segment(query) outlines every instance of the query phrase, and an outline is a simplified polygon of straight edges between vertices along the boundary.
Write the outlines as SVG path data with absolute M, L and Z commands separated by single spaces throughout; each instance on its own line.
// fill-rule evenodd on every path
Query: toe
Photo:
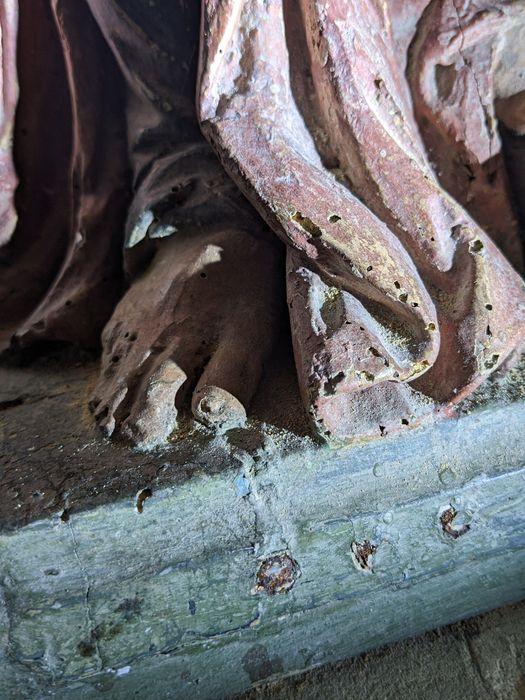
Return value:
M 149 449 L 157 447 L 165 443 L 176 426 L 177 418 L 176 397 L 179 390 L 188 377 L 177 363 L 170 359 L 162 359 L 143 380 L 137 392 L 130 415 L 123 421 L 121 432 L 126 437 L 135 445 L 144 449 Z
M 246 411 L 244 406 L 234 395 L 218 386 L 211 385 L 203 385 L 193 393 L 192 408 L 194 416 L 197 420 L 210 428 L 217 430 L 225 430 L 243 426 L 246 421 Z
M 195 418 L 209 427 L 217 429 L 226 429 L 243 425 L 246 420 L 246 411 L 258 384 L 262 370 L 262 365 L 268 351 L 269 341 L 257 346 L 254 338 L 246 334 L 247 328 L 239 327 L 235 341 L 232 336 L 223 336 L 219 345 L 202 374 L 193 393 L 192 410 Z
M 246 420 L 246 412 L 258 386 L 265 362 L 273 346 L 280 324 L 269 314 L 257 313 L 257 304 L 251 304 L 248 289 L 244 302 L 251 313 L 234 313 L 226 321 L 221 330 L 219 344 L 202 374 L 193 394 L 192 408 L 195 418 L 209 427 L 217 429 L 226 429 L 243 425 Z

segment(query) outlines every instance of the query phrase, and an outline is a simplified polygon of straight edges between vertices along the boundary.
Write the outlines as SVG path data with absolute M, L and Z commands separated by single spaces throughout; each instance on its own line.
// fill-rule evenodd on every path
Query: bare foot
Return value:
M 188 401 L 196 418 L 209 427 L 225 429 L 240 425 L 246 420 L 246 410 L 257 387 L 263 366 L 278 331 L 283 307 L 282 250 L 274 241 L 255 237 L 245 231 L 217 227 L 178 233 L 159 243 L 158 252 L 145 273 L 134 282 L 117 307 L 103 334 L 102 370 L 91 403 L 97 422 L 107 435 L 120 434 L 142 449 L 163 445 L 176 426 L 178 412 Z

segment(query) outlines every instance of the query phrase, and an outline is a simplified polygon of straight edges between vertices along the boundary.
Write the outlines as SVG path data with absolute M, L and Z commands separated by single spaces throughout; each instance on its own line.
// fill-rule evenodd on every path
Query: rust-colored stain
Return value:
M 470 525 L 466 524 L 462 524 L 454 527 L 454 521 L 457 515 L 457 510 L 452 506 L 451 506 L 441 514 L 440 519 L 441 526 L 444 533 L 453 538 L 456 539 L 465 534 L 470 529 Z
M 368 541 L 367 539 L 362 542 L 353 541 L 351 546 L 354 562 L 358 568 L 364 571 L 372 571 L 371 560 L 372 555 L 377 551 L 377 546 Z
M 255 591 L 258 592 L 265 592 L 270 595 L 288 592 L 294 585 L 301 573 L 299 565 L 287 552 L 280 552 L 271 555 L 262 561 L 257 573 Z
M 151 498 L 153 494 L 151 488 L 144 488 L 138 492 L 136 499 L 136 509 L 138 513 L 143 513 L 143 506 L 146 499 Z

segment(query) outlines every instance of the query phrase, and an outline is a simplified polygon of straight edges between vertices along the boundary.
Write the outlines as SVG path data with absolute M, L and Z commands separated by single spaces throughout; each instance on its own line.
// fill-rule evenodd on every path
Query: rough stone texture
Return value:
M 98 368 L 88 360 L 71 363 L 63 355 L 37 361 L 22 369 L 2 368 L 2 462 L 0 514 L 1 628 L 0 697 L 124 698 L 132 694 L 216 698 L 248 689 L 253 684 L 345 657 L 521 598 L 525 594 L 524 447 L 521 433 L 525 414 L 524 366 L 492 381 L 463 408 L 459 418 L 337 451 L 316 447 L 305 435 L 290 363 L 274 361 L 282 372 L 264 378 L 269 394 L 257 396 L 253 409 L 260 419 L 218 437 L 190 424 L 167 451 L 147 454 L 130 451 L 96 436 L 83 401 Z M 272 417 L 270 405 L 281 407 Z
M 310 672 L 259 687 L 241 696 L 243 700 L 319 700 L 347 698 L 354 700 L 394 700 L 400 697 L 417 700 L 441 700 L 446 697 L 478 698 L 482 700 L 523 700 L 525 693 L 525 603 L 521 603 L 385 648 L 342 663 L 329 665 Z
M 287 282 L 293 342 L 303 400 L 317 435 L 331 444 L 348 443 L 357 437 L 402 430 L 406 420 L 416 423 L 462 400 L 520 344 L 525 330 L 523 282 L 483 229 L 488 218 L 520 267 L 518 228 L 498 163 L 485 167 L 486 153 L 466 139 L 480 168 L 479 188 L 472 185 L 465 194 L 448 182 L 441 188 L 438 177 L 445 166 L 454 172 L 463 150 L 462 139 L 451 136 L 434 164 L 421 139 L 415 116 L 423 120 L 424 96 L 414 117 L 400 53 L 418 19 L 415 13 L 404 16 L 399 5 L 361 0 L 325 2 L 314 0 L 269 3 L 205 1 L 198 104 L 202 128 L 230 174 L 270 226 L 288 245 Z M 452 2 L 431 2 L 414 31 L 411 87 L 434 72 L 434 56 L 415 49 L 438 45 L 444 34 L 451 47 L 447 60 L 467 61 L 462 55 L 463 35 L 471 21 L 492 37 L 493 16 L 476 10 L 479 3 L 464 3 L 471 11 L 460 15 Z M 475 90 L 477 76 L 465 68 L 470 93 L 449 108 L 455 119 L 474 130 L 485 107 Z M 523 6 L 500 2 L 495 9 L 501 36 L 510 28 L 510 4 L 515 22 Z M 487 39 L 474 47 L 470 60 L 488 71 L 485 54 L 492 44 Z M 434 106 L 434 123 L 445 113 L 443 100 Z M 493 124 L 479 139 L 497 141 Z M 401 40 L 399 47 L 392 36 L 392 17 Z M 482 189 L 482 176 L 491 182 Z
M 300 405 L 288 337 L 283 336 L 269 364 L 271 370 L 265 374 L 266 389 L 258 394 L 253 405 L 254 423 L 243 429 L 216 436 L 197 423 L 193 423 L 187 413 L 181 417 L 180 428 L 174 433 L 168 451 L 138 452 L 119 442 L 112 443 L 100 437 L 88 408 L 88 400 L 97 380 L 99 365 L 89 356 L 70 351 L 52 353 L 21 367 L 5 364 L 0 371 L 1 444 L 2 448 L 1 482 L 6 489 L 0 503 L 0 523 L 2 527 L 17 527 L 68 508 L 69 513 L 111 502 L 120 495 L 133 496 L 142 488 L 149 486 L 155 489 L 164 484 L 183 482 L 193 474 L 204 473 L 212 475 L 228 467 L 236 448 L 254 451 L 264 448 L 267 438 L 284 450 L 313 445 Z M 258 428 L 262 424 L 268 426 L 262 431 Z

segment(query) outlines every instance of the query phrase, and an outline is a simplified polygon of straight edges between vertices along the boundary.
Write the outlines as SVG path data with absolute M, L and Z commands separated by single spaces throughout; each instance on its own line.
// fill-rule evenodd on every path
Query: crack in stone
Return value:
M 268 465 L 270 457 L 261 459 L 256 469 L 256 459 L 248 452 L 237 448 L 236 457 L 245 465 L 244 476 L 248 482 L 249 490 L 244 498 L 249 504 L 252 510 L 254 518 L 254 555 L 257 551 L 256 547 L 257 543 L 262 547 L 271 540 L 268 535 L 274 534 L 264 526 L 265 520 L 271 518 L 272 523 L 276 525 L 279 532 L 279 546 L 275 543 L 266 554 L 270 557 L 278 550 L 289 553 L 292 558 L 292 551 L 282 523 L 272 507 L 272 499 L 267 490 L 263 493 L 259 492 L 257 476 Z M 260 600 L 258 606 L 258 615 L 250 624 L 257 620 L 261 620 L 264 607 Z M 300 566 L 290 557 L 290 561 L 297 565 L 297 569 L 300 576 Z M 257 571 L 253 571 L 254 578 L 258 576 Z M 252 592 L 257 589 L 256 585 Z
M 96 653 L 97 664 L 98 670 L 102 670 L 103 664 L 97 637 L 94 632 L 96 627 L 94 621 L 91 611 L 89 602 L 89 598 L 91 590 L 91 584 L 89 577 L 80 557 L 78 550 L 78 545 L 72 524 L 68 520 L 67 526 L 70 533 L 73 547 L 73 551 L 83 578 L 85 583 L 84 602 L 85 615 L 88 633 L 87 637 L 92 643 Z
M 463 54 L 463 49 L 465 41 L 465 37 L 461 23 L 460 15 L 456 4 L 456 0 L 452 0 L 452 5 L 456 15 L 457 23 L 457 27 L 461 37 L 460 44 L 458 48 L 458 52 L 464 65 L 472 76 L 475 86 L 478 99 L 483 111 L 485 125 L 489 134 L 489 141 L 488 145 L 489 151 L 489 158 L 492 158 L 492 129 L 490 125 L 491 120 L 484 103 L 476 75 L 470 64 L 465 58 Z
M 193 636 L 206 640 L 212 640 L 219 639 L 225 636 L 251 627 L 255 623 L 261 619 L 259 609 L 256 615 L 246 622 L 234 627 L 207 634 L 199 633 L 189 629 L 186 633 L 187 636 Z M 172 653 L 171 652 L 176 649 L 179 647 L 174 647 L 174 649 L 164 650 L 153 655 Z

